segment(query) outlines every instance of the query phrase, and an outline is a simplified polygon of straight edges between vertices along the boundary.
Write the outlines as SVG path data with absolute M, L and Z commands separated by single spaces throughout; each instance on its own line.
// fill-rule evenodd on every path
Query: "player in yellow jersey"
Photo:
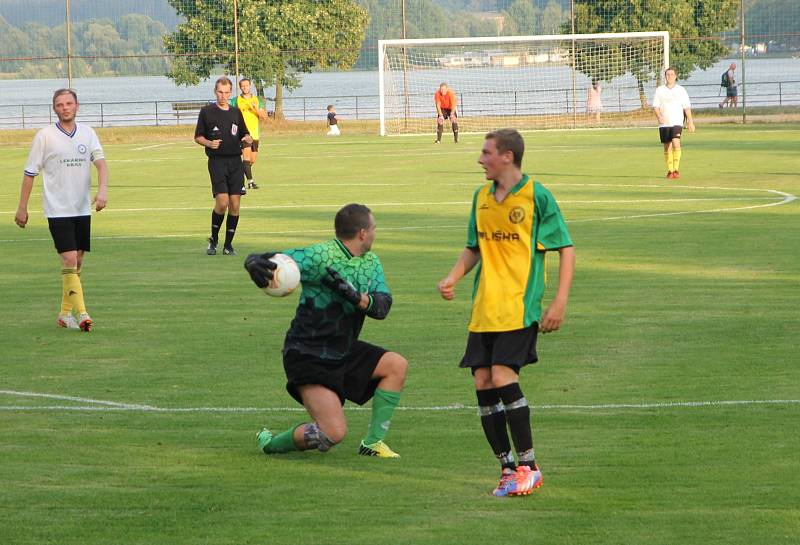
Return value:
M 575 267 L 575 251 L 564 220 L 553 196 L 546 188 L 520 171 L 525 141 L 515 129 L 502 129 L 486 135 L 479 161 L 489 182 L 475 191 L 468 231 L 467 244 L 451 271 L 437 286 L 441 296 L 448 301 L 454 298 L 456 283 L 477 266 L 473 295 L 473 307 L 466 350 L 459 367 L 472 369 L 481 422 L 486 437 L 501 466 L 501 480 L 493 492 L 495 496 L 525 495 L 542 485 L 542 475 L 535 461 L 530 420 L 530 410 L 519 384 L 519 371 L 524 366 L 537 361 L 536 344 L 538 332 L 546 333 L 558 330 L 563 322 Z M 546 251 L 558 251 L 560 257 L 558 290 L 544 314 L 541 305 L 545 284 L 545 255 Z M 516 464 L 511 449 L 509 430 L 518 456 Z
M 239 86 L 241 91 L 240 95 L 231 100 L 231 105 L 238 108 L 242 112 L 248 131 L 253 139 L 252 146 L 242 148 L 242 154 L 243 166 L 246 179 L 246 189 L 258 189 L 258 186 L 253 179 L 252 168 L 256 161 L 259 147 L 259 121 L 267 119 L 267 114 L 262 99 L 257 96 L 251 94 L 252 83 L 250 79 L 244 78 L 239 81 Z

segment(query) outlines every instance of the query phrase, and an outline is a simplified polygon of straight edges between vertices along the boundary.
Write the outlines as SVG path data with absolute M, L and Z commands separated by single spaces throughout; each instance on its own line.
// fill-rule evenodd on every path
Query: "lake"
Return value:
M 410 88 L 412 117 L 426 117 L 432 112 L 432 95 L 440 80 L 446 79 L 460 95 L 462 115 L 529 113 L 564 112 L 575 106 L 581 112 L 589 80 L 580 73 L 576 78 L 577 91 L 575 104 L 571 104 L 571 72 L 566 66 L 492 69 L 434 69 L 415 72 L 418 88 Z M 94 125 L 169 124 L 194 122 L 197 113 L 191 112 L 176 120 L 173 101 L 213 101 L 213 78 L 197 86 L 178 86 L 164 76 L 144 77 L 77 78 L 72 81 L 82 103 L 81 118 Z M 301 87 L 285 94 L 285 115 L 291 119 L 325 120 L 325 105 L 333 103 L 340 115 L 348 118 L 378 119 L 378 71 L 355 71 L 351 72 L 319 72 L 303 74 Z M 800 106 L 800 58 L 746 58 L 747 105 L 785 105 Z M 66 79 L 41 79 L 37 80 L 0 80 L 0 129 L 41 126 L 52 121 L 49 106 L 53 90 L 66 85 Z M 695 108 L 714 107 L 718 101 L 720 76 L 732 61 L 738 64 L 737 79 L 742 80 L 741 59 L 722 59 L 706 70 L 695 70 L 688 79 L 679 78 L 679 83 L 687 87 Z M 631 78 L 616 78 L 604 86 L 604 96 L 611 98 L 605 108 L 633 109 L 638 106 L 638 96 Z M 557 92 L 543 90 L 554 86 L 564 88 Z M 268 100 L 274 97 L 274 88 L 266 91 Z M 395 79 L 395 87 L 402 88 L 399 74 Z M 646 86 L 646 96 L 652 96 L 652 89 Z M 487 88 L 483 91 L 464 91 L 475 88 Z M 552 73 L 552 80 L 547 82 L 546 73 Z M 525 89 L 517 83 L 522 77 Z M 274 102 L 269 102 L 268 109 L 274 108 Z

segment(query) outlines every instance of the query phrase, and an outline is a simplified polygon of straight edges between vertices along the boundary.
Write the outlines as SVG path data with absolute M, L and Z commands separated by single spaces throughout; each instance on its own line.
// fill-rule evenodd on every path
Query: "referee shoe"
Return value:
M 215 239 L 209 238 L 208 240 L 207 255 L 216 255 L 217 251 L 216 249 L 217 247 L 217 242 L 213 240 Z

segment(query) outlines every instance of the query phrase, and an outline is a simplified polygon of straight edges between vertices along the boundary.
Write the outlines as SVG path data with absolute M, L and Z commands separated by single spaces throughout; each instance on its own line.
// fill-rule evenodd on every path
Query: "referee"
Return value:
M 249 147 L 253 142 L 240 110 L 230 105 L 229 100 L 232 93 L 232 82 L 228 77 L 222 76 L 215 83 L 216 102 L 200 109 L 195 132 L 195 142 L 205 147 L 213 195 L 215 199 L 211 222 L 211 235 L 208 240 L 207 255 L 216 255 L 219 231 L 227 209 L 228 213 L 223 251 L 223 255 L 236 255 L 232 245 L 239 219 L 240 199 L 243 192 L 243 183 L 244 171 L 242 161 L 242 144 Z

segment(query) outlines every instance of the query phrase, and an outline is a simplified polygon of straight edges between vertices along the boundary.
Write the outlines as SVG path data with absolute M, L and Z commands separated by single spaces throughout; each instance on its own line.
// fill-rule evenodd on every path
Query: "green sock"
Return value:
M 295 429 L 304 424 L 299 424 L 273 437 L 272 438 L 263 450 L 266 454 L 283 453 L 290 452 L 299 450 L 293 439 Z
M 371 422 L 366 436 L 363 441 L 365 445 L 371 445 L 383 439 L 388 432 L 391 419 L 400 399 L 400 392 L 387 391 L 380 389 L 376 389 L 373 399 Z

